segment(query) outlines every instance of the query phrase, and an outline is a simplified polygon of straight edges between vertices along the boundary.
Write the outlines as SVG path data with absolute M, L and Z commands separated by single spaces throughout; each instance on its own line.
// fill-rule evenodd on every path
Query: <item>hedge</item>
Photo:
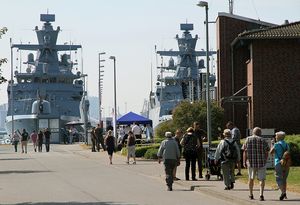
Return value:
M 157 159 L 158 157 L 157 156 L 158 148 L 151 148 L 147 150 L 144 156 L 145 159 Z
M 150 145 L 136 145 L 136 153 L 135 151 L 136 157 L 144 157 L 144 156 L 147 151 L 147 150 L 152 149 L 158 149 L 160 145 L 161 144 L 154 144 Z M 125 146 L 123 149 L 122 147 L 121 154 L 123 155 L 127 155 L 127 149 Z

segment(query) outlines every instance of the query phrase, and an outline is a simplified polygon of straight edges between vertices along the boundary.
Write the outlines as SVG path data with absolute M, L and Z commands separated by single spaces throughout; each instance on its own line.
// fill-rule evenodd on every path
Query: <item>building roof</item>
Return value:
M 251 23 L 258 24 L 264 26 L 270 27 L 277 26 L 277 24 L 275 24 L 259 20 L 246 17 L 237 15 L 236 14 L 232 14 L 224 12 L 219 12 L 218 15 L 217 20 L 220 17 L 226 17 L 239 20 Z
M 296 38 L 300 38 L 300 21 L 292 23 L 278 26 L 277 26 L 253 30 L 244 32 L 240 34 L 239 33 L 238 39 L 279 39 Z

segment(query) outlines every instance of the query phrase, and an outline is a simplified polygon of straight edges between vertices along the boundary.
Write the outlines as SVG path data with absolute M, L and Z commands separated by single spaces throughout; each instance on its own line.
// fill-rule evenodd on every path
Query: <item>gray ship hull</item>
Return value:
M 60 119 L 56 118 L 43 118 L 39 117 L 36 115 L 16 115 L 15 114 L 13 122 L 11 116 L 7 116 L 6 119 L 6 130 L 9 136 L 12 132 L 12 125 L 14 128 L 14 130 L 19 130 L 21 133 L 24 128 L 29 133 L 30 133 L 34 130 L 42 130 L 46 128 L 50 128 L 51 130 L 51 138 L 50 142 L 53 143 L 61 143 L 62 141 L 62 136 L 60 136 L 60 128 L 64 127 L 67 122 L 73 121 L 77 121 L 81 118 L 77 117 L 71 116 L 61 116 Z

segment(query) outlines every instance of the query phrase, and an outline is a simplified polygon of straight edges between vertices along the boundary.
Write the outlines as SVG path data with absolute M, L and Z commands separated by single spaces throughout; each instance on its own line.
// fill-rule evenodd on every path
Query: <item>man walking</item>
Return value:
M 29 137 L 29 135 L 27 131 L 25 130 L 27 129 L 23 129 L 23 131 L 21 135 L 21 141 L 22 153 L 24 153 L 24 150 L 27 155 L 27 145 Z
M 233 140 L 237 143 L 239 148 L 239 153 L 241 149 L 241 142 L 240 144 L 241 135 L 240 131 L 233 122 L 229 121 L 226 125 L 227 129 L 230 129 L 232 137 Z M 241 176 L 241 162 L 240 159 L 237 163 L 238 173 L 237 172 L 236 176 Z
M 50 128 L 47 128 L 44 133 L 45 138 L 45 142 L 46 152 L 49 152 L 50 148 L 50 141 L 51 133 L 49 129 Z
M 141 144 L 142 134 L 142 130 L 138 124 L 136 123 L 138 122 L 134 122 L 132 128 L 132 130 L 131 130 L 133 133 L 136 139 L 136 144 Z
M 198 164 L 199 178 L 203 178 L 202 171 L 203 167 L 202 169 L 203 150 L 203 139 L 205 138 L 206 134 L 204 130 L 200 128 L 200 123 L 198 122 L 194 122 L 193 125 L 194 130 L 194 134 L 199 140 L 200 145 L 197 149 L 197 160 Z
M 172 133 L 170 132 L 166 132 L 165 135 L 166 138 L 161 144 L 157 154 L 158 158 L 158 160 L 159 164 L 163 158 L 165 169 L 166 178 L 166 182 L 168 189 L 166 190 L 171 191 L 172 191 L 173 177 L 173 171 L 175 168 L 180 162 L 180 154 L 178 146 L 176 141 L 172 137 Z
M 217 164 L 220 160 L 223 174 L 223 178 L 225 186 L 225 190 L 229 190 L 234 188 L 235 179 L 234 172 L 235 165 L 238 159 L 239 161 L 240 159 L 240 154 L 239 150 L 240 150 L 237 144 L 232 138 L 231 134 L 230 129 L 225 129 L 223 133 L 224 137 L 224 139 L 220 141 L 215 153 L 215 164 Z
M 254 176 L 258 175 L 257 176 L 257 177 L 260 182 L 260 201 L 264 201 L 264 197 L 263 195 L 265 183 L 266 175 L 266 165 L 269 149 L 270 149 L 267 143 L 261 136 L 261 128 L 257 127 L 256 126 L 253 130 L 253 135 L 247 138 L 244 145 L 243 146 L 244 153 L 243 158 L 244 166 L 248 168 L 249 180 L 249 189 L 250 193 L 249 197 L 250 199 L 254 199 L 253 192 L 254 180 Z
M 98 153 L 100 150 L 100 143 L 102 148 L 105 152 L 106 148 L 104 144 L 103 131 L 103 129 L 100 124 L 97 124 L 97 126 L 94 131 L 96 138 L 96 145 Z

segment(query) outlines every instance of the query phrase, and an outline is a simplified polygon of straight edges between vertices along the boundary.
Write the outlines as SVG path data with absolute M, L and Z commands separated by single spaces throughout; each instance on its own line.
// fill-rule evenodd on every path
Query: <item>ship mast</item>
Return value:
M 233 8 L 234 0 L 229 0 L 229 13 L 232 14 L 233 14 Z

